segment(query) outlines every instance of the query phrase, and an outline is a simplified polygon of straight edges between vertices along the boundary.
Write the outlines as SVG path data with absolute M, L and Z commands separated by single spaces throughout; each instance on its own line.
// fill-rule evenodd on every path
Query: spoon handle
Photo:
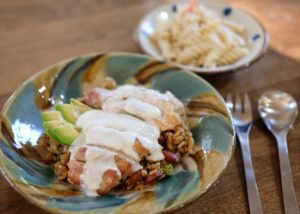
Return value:
M 279 153 L 280 166 L 281 174 L 281 181 L 282 187 L 283 197 L 285 212 L 287 214 L 299 214 L 299 212 L 297 200 L 294 187 L 291 168 L 290 167 L 290 163 L 289 159 L 287 142 L 285 133 L 284 133 L 276 135 L 276 136 Z

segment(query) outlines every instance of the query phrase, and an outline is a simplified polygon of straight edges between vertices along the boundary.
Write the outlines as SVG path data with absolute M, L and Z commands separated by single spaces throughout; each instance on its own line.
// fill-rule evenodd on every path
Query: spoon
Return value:
M 287 143 L 286 138 L 289 131 L 292 127 L 298 113 L 298 109 L 296 100 L 290 95 L 284 92 L 278 91 L 271 91 L 267 92 L 261 96 L 258 102 L 258 110 L 268 129 L 272 132 L 276 139 L 279 152 L 280 167 L 281 173 L 281 180 L 283 196 L 285 212 L 287 214 L 298 214 L 299 212 L 293 181 L 292 174 L 290 166 Z

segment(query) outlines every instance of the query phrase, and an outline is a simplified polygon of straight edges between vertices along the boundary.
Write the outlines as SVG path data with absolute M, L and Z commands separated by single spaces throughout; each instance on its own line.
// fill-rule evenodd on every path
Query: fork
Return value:
M 227 107 L 229 108 L 232 114 L 234 126 L 239 140 L 242 152 L 243 161 L 244 165 L 244 170 L 246 179 L 248 199 L 250 212 L 252 214 L 256 214 L 263 213 L 260 199 L 253 168 L 249 142 L 249 134 L 251 129 L 252 123 L 252 116 L 251 103 L 249 97 L 247 93 L 245 93 L 244 98 L 244 102 L 242 103 L 239 96 L 237 96 L 235 104 L 232 100 L 232 95 L 229 93 L 226 100 Z

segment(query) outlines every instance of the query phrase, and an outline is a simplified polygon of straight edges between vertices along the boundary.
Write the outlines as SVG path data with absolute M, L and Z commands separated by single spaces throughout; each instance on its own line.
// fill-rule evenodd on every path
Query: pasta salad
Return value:
M 178 12 L 168 19 L 160 20 L 159 21 L 157 29 L 151 37 L 152 40 L 159 50 L 162 56 L 167 60 L 186 65 L 205 67 L 211 68 L 212 67 L 223 66 L 231 64 L 248 55 L 249 51 L 244 36 L 245 34 L 244 27 L 237 23 L 219 18 L 215 11 L 205 8 L 204 6 L 195 4 L 196 1 L 192 1 L 188 8 L 178 7 Z

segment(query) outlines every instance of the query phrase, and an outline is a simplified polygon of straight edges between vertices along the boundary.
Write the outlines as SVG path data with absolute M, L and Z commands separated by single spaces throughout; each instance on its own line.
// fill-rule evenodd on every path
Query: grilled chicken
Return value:
M 119 184 L 121 179 L 125 179 L 134 173 L 134 171 L 138 170 L 142 167 L 136 162 L 132 161 L 120 156 L 118 153 L 112 152 L 93 146 L 80 146 L 77 150 L 68 164 L 69 169 L 68 178 L 69 182 L 75 184 L 82 184 L 87 187 L 89 187 L 89 193 L 93 193 L 92 191 L 96 192 L 101 195 L 104 195 Z M 85 170 L 90 170 L 88 175 L 82 176 Z M 102 173 L 102 177 L 96 177 Z M 94 175 L 89 175 L 91 173 Z
M 182 114 L 184 111 L 183 104 L 169 91 L 164 94 L 162 94 L 154 90 L 130 85 L 121 86 L 114 90 L 109 90 L 96 88 L 89 91 L 85 98 L 85 102 L 93 107 L 98 109 L 102 109 L 106 112 L 123 113 L 130 114 L 145 121 L 154 121 L 161 131 L 170 130 L 177 126 L 181 122 L 179 115 L 175 114 Z
M 141 172 L 142 166 L 138 163 L 143 159 L 154 162 L 164 160 L 165 156 L 162 150 L 163 148 L 159 143 L 160 132 L 174 129 L 177 125 L 181 123 L 180 115 L 183 110 L 183 105 L 174 95 L 169 92 L 162 94 L 154 90 L 130 85 L 125 85 L 112 90 L 96 88 L 88 92 L 84 99 L 85 103 L 97 109 L 86 112 L 79 116 L 75 125 L 82 129 L 82 134 L 75 140 L 70 148 L 71 156 L 68 165 L 69 169 L 68 180 L 72 183 L 81 185 L 88 195 L 105 194 L 118 185 L 125 179 L 133 174 L 138 178 L 142 177 L 136 172 Z

